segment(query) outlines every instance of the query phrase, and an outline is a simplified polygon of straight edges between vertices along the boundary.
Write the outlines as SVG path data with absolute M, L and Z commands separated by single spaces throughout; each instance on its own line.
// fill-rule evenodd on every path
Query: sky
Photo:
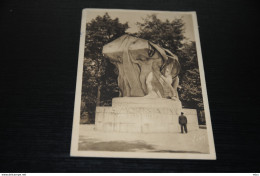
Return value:
M 123 10 L 93 9 L 88 9 L 86 13 L 87 13 L 87 22 L 89 22 L 93 19 L 94 19 L 98 16 L 103 16 L 107 11 L 108 13 L 112 19 L 117 18 L 118 18 L 120 23 L 123 23 L 128 22 L 129 28 L 126 32 L 130 33 L 134 33 L 138 31 L 138 26 L 135 24 L 138 22 L 143 22 L 143 19 L 147 17 L 147 15 L 156 14 L 158 18 L 164 21 L 167 19 L 171 21 L 177 18 L 182 18 L 185 24 L 184 29 L 184 35 L 187 39 L 189 41 L 195 41 L 193 23 L 191 14 L 187 14 L 179 12 L 156 11 L 149 11 Z

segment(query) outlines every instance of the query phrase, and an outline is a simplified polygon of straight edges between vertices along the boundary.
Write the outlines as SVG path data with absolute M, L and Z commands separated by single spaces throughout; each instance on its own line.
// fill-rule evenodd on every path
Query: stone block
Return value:
M 95 129 L 97 130 L 111 132 L 122 132 L 157 133 L 169 133 L 180 132 L 180 126 L 178 122 L 178 118 L 180 114 L 180 112 L 184 112 L 187 118 L 188 122 L 188 131 L 197 130 L 199 129 L 196 110 L 192 109 L 182 109 L 180 101 L 175 101 L 167 99 L 160 98 L 156 99 L 140 97 L 126 97 L 122 98 L 114 98 L 112 102 L 112 107 L 96 107 L 96 120 Z

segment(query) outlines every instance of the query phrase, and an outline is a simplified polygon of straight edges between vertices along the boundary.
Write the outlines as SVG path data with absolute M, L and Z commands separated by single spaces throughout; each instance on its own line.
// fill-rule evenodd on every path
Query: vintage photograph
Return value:
M 97 9 L 83 9 L 80 38 L 80 44 L 75 102 L 71 148 L 71 156 L 94 157 L 154 158 L 177 159 L 206 159 L 215 160 L 216 156 L 207 95 L 196 12 L 145 11 L 141 10 Z

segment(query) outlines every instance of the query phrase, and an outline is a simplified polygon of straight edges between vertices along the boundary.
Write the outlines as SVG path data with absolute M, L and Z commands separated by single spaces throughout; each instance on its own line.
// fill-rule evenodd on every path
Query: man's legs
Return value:
M 181 133 L 183 133 L 183 129 L 184 125 L 182 123 L 181 125 Z
M 186 133 L 188 133 L 187 128 L 187 124 L 184 124 L 184 129 Z

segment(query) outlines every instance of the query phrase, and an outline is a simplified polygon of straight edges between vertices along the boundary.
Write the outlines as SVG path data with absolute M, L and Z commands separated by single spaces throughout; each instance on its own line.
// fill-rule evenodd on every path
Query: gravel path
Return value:
M 127 151 L 150 152 L 162 152 L 185 153 L 209 153 L 209 149 L 206 129 L 200 129 L 196 131 L 192 131 L 186 134 L 176 133 L 124 133 L 106 132 L 98 131 L 94 130 L 94 125 L 80 125 L 79 150 L 96 151 Z

